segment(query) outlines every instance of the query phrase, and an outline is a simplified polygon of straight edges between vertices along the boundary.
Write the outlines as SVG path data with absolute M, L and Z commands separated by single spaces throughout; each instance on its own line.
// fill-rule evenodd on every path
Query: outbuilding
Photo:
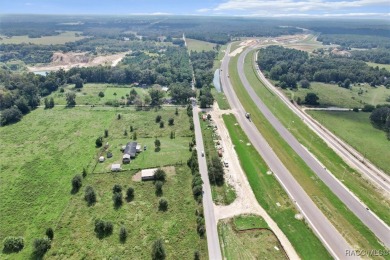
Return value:
M 112 164 L 111 169 L 111 171 L 120 171 L 121 169 L 121 165 L 119 164 Z
M 143 181 L 148 180 L 154 180 L 154 175 L 157 169 L 158 168 L 153 168 L 149 169 L 145 169 L 141 171 L 141 178 Z
M 99 162 L 104 162 L 105 161 L 105 157 L 104 156 L 100 156 L 99 158 Z
M 124 154 L 122 159 L 122 163 L 127 164 L 125 163 L 130 163 L 131 159 L 129 154 Z

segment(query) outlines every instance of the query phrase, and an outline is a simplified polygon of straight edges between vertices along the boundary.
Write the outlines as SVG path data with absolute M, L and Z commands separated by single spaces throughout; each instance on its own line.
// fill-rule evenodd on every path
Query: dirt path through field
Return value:
M 221 144 L 224 151 L 223 158 L 229 162 L 229 166 L 225 172 L 225 178 L 228 183 L 234 187 L 237 197 L 233 203 L 227 206 L 214 205 L 216 221 L 227 218 L 230 218 L 242 214 L 252 214 L 259 215 L 264 218 L 270 228 L 276 235 L 290 259 L 300 259 L 290 242 L 284 234 L 263 208 L 258 203 L 250 186 L 245 174 L 242 169 L 239 162 L 238 157 L 235 151 L 227 129 L 222 118 L 222 114 L 226 114 L 231 113 L 235 114 L 237 112 L 230 110 L 220 110 L 216 102 L 210 112 L 213 121 L 217 127 L 217 132 L 221 138 Z

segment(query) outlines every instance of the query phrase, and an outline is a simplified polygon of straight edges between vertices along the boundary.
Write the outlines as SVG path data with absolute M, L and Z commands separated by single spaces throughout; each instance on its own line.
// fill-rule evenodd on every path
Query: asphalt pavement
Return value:
M 221 74 L 222 88 L 235 114 L 240 125 L 248 137 L 252 144 L 257 150 L 288 194 L 315 233 L 319 238 L 334 258 L 339 259 L 350 259 L 355 257 L 346 257 L 346 250 L 351 250 L 351 247 L 314 203 L 306 193 L 279 159 L 267 142 L 254 125 L 245 116 L 245 111 L 237 97 L 231 85 L 228 74 L 229 56 L 227 55 L 230 51 L 230 45 L 229 45 L 222 63 L 221 70 Z M 252 90 L 249 94 L 253 98 L 258 97 Z M 241 55 L 238 65 L 243 64 L 243 60 Z M 239 70 L 240 76 L 243 76 L 243 71 Z

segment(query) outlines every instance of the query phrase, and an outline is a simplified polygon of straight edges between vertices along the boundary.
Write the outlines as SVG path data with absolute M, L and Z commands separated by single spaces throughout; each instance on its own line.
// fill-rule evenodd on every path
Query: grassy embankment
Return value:
M 341 234 L 349 234 L 344 238 L 356 248 L 370 249 L 371 248 L 383 248 L 374 235 L 330 190 L 279 135 L 276 131 L 259 111 L 242 85 L 236 69 L 238 57 L 234 57 L 230 63 L 229 72 L 234 88 L 246 111 L 251 113 L 253 122 L 268 142 L 278 156 L 306 192 L 310 195 L 312 199 L 328 218 Z M 257 92 L 260 88 L 260 82 L 255 75 L 251 64 L 252 56 L 249 54 L 246 60 L 246 72 L 248 79 L 255 87 Z M 268 96 L 274 95 L 262 86 L 262 90 L 270 94 L 266 96 L 261 96 L 263 100 L 267 99 L 267 102 L 273 102 L 269 106 L 274 113 L 281 106 L 285 106 L 277 98 L 268 100 Z M 286 108 L 279 110 L 290 116 L 281 117 L 287 120 L 287 126 L 292 129 L 302 127 L 301 124 L 293 124 L 295 117 L 293 113 Z M 343 163 L 334 153 L 329 155 L 330 151 L 324 154 L 325 158 L 319 158 L 322 162 L 326 158 L 327 163 L 332 164 L 331 172 L 338 165 L 334 166 L 334 162 Z M 379 211 L 384 212 L 387 210 L 383 208 L 376 207 Z M 321 141 L 317 136 L 316 139 L 311 141 Z M 366 197 L 373 196 L 371 195 L 361 194 Z M 280 114 L 275 115 L 280 118 Z M 301 142 L 301 137 L 297 139 Z M 316 147 L 312 147 L 312 152 Z M 386 218 L 385 213 L 382 217 Z
M 253 146 L 248 146 L 249 140 L 238 124 L 233 115 L 222 115 L 226 125 L 243 169 L 248 179 L 250 185 L 258 202 L 262 206 L 278 225 L 288 238 L 299 255 L 304 259 L 330 259 L 330 256 L 318 238 L 314 234 L 310 228 L 302 221 L 295 218 L 297 212 L 293 204 L 286 193 L 280 185 L 273 175 L 268 175 L 268 167 L 256 150 Z M 280 207 L 276 204 L 279 203 Z
M 246 215 L 241 215 L 234 218 L 221 221 L 218 225 L 219 235 L 222 247 L 223 256 L 227 259 L 287 259 L 287 258 L 276 237 L 268 228 L 266 223 L 260 216 Z
M 348 112 L 328 111 L 308 111 L 309 114 L 326 127 L 344 140 L 361 153 L 364 157 L 369 158 L 370 161 L 384 170 L 388 174 L 390 174 L 390 165 L 388 161 L 390 157 L 390 141 L 387 140 L 385 132 L 372 126 L 369 119 L 370 113 L 365 113 L 361 112 L 357 113 L 352 111 Z
M 186 38 L 187 46 L 188 50 L 191 51 L 195 51 L 199 52 L 204 51 L 208 51 L 213 50 L 213 48 L 217 45 L 214 43 L 194 39 Z
M 58 35 L 50 36 L 43 36 L 39 38 L 29 38 L 27 35 L 23 36 L 13 36 L 9 38 L 2 36 L 2 40 L 0 40 L 0 44 L 18 44 L 25 43 L 40 44 L 45 45 L 58 44 L 62 44 L 68 42 L 73 42 L 84 39 L 86 37 L 82 36 L 76 36 L 76 33 L 80 33 L 81 32 L 69 31 L 65 31 L 67 32 L 63 32 Z
M 213 127 L 208 121 L 204 121 L 200 119 L 203 138 L 205 153 L 207 159 L 207 163 L 210 164 L 213 156 L 218 157 L 217 151 L 214 140 L 221 140 L 218 136 L 214 130 L 213 132 Z M 221 205 L 227 205 L 232 203 L 236 199 L 236 195 L 233 187 L 226 182 L 222 186 L 215 185 L 211 185 L 212 196 L 215 203 Z
M 343 181 L 345 185 L 367 205 L 381 218 L 388 224 L 390 223 L 390 217 L 387 213 L 390 209 L 390 201 L 383 196 L 379 191 L 357 172 L 350 167 L 312 131 L 290 110 L 286 107 L 287 106 L 274 95 L 258 80 L 251 64 L 251 54 L 248 54 L 245 64 L 245 72 L 248 79 L 258 95 L 263 101 L 272 111 L 277 118 L 284 124 L 297 139 L 301 143 L 309 149 L 332 173 L 337 178 Z M 383 203 L 377 204 L 378 200 Z M 385 154 L 387 150 L 382 150 Z M 383 163 L 387 163 L 386 159 Z
M 25 116 L 22 121 L 16 124 L 0 128 L 1 146 L 0 158 L 8 158 L 1 161 L 0 184 L 0 242 L 7 236 L 22 236 L 25 240 L 25 248 L 18 254 L 0 254 L 1 259 L 27 259 L 31 256 L 33 240 L 44 236 L 46 228 L 50 227 L 54 228 L 54 239 L 52 247 L 46 255 L 50 258 L 108 258 L 121 255 L 127 258 L 150 258 L 151 245 L 156 237 L 164 238 L 167 255 L 171 258 L 192 258 L 194 250 L 199 250 L 204 258 L 207 254 L 206 239 L 199 239 L 196 230 L 196 219 L 193 213 L 197 207 L 191 192 L 191 174 L 185 163 L 189 156 L 188 144 L 191 139 L 188 120 L 185 109 L 179 109 L 179 116 L 174 116 L 174 108 L 167 108 L 157 111 L 136 111 L 132 109 L 98 108 L 81 107 L 73 108 L 56 107 L 50 110 L 38 109 Z M 167 213 L 158 213 L 157 208 L 158 198 L 154 195 L 155 191 L 152 183 L 132 182 L 133 169 L 116 174 L 95 174 L 91 173 L 101 150 L 95 147 L 96 137 L 104 135 L 104 129 L 109 129 L 109 137 L 103 140 L 109 142 L 114 156 L 106 161 L 107 165 L 120 160 L 121 155 L 115 143 L 128 138 L 123 137 L 123 128 L 133 125 L 138 134 L 137 141 L 143 144 L 153 141 L 155 135 L 161 136 L 161 151 L 155 152 L 152 144 L 130 164 L 128 168 L 145 168 L 183 162 L 183 166 L 176 166 L 176 174 L 171 174 L 163 188 L 164 194 L 170 204 Z M 134 202 L 126 203 L 118 210 L 113 209 L 112 194 L 112 186 L 117 183 L 125 187 L 133 186 L 135 190 Z M 114 232 L 110 237 L 99 240 L 94 233 L 94 221 L 97 217 L 114 222 Z M 83 186 L 77 195 L 70 195 L 71 180 L 75 174 L 80 174 L 84 166 L 88 171 L 88 175 L 83 181 Z M 87 185 L 93 186 L 97 194 L 97 205 L 88 208 L 83 198 L 84 189 Z M 170 117 L 175 117 L 175 126 L 171 127 L 166 123 L 162 130 L 154 121 L 157 114 L 161 115 L 164 121 Z M 126 243 L 120 244 L 118 236 L 119 229 L 122 225 L 126 227 L 129 235 Z M 176 139 L 168 139 L 172 128 L 176 133 Z M 122 115 L 121 120 L 116 119 L 118 112 Z

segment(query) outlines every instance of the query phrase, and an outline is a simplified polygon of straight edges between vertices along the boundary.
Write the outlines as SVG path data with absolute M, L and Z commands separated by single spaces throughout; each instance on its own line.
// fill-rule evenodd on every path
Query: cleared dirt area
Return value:
M 74 67 L 88 67 L 102 65 L 115 66 L 122 60 L 125 55 L 130 52 L 124 52 L 110 55 L 94 56 L 87 52 L 69 52 L 65 53 L 59 52 L 54 52 L 51 63 L 42 65 L 28 67 L 28 70 L 32 72 L 41 71 L 53 71 L 61 69 L 68 70 Z

